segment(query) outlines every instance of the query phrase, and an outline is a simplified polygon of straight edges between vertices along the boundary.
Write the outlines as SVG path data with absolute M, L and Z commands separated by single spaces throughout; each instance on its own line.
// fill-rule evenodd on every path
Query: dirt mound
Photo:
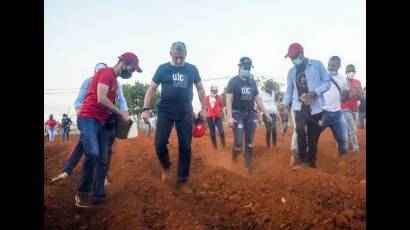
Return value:
M 292 133 L 288 132 L 284 137 L 279 134 L 276 148 L 266 148 L 264 142 L 264 127 L 256 130 L 254 158 L 253 162 L 254 170 L 251 176 L 245 172 L 243 154 L 236 165 L 231 164 L 232 131 L 226 128 L 227 149 L 213 150 L 208 134 L 201 138 L 193 138 L 192 150 L 191 174 L 188 186 L 192 192 L 184 193 L 175 188 L 177 157 L 177 139 L 175 131 L 171 135 L 169 147 L 172 161 L 170 180 L 164 184 L 160 180 L 160 168 L 153 144 L 153 136 L 147 138 L 142 135 L 135 139 L 125 140 L 117 140 L 114 146 L 110 174 L 111 184 L 107 187 L 108 202 L 104 205 L 85 210 L 76 208 L 74 204 L 74 196 L 81 168 L 81 162 L 70 178 L 53 184 L 50 179 L 61 172 L 68 153 L 79 137 L 74 135 L 70 141 L 63 143 L 59 140 L 52 144 L 45 142 L 45 167 L 44 171 L 45 221 L 46 229 L 365 229 L 366 205 L 365 201 L 366 183 L 366 139 L 365 130 L 359 130 L 359 139 L 361 150 L 359 154 L 350 153 L 342 158 L 338 156 L 336 144 L 329 129 L 320 136 L 318 151 L 317 169 L 302 169 L 294 170 L 289 167 L 291 153 L 289 147 Z

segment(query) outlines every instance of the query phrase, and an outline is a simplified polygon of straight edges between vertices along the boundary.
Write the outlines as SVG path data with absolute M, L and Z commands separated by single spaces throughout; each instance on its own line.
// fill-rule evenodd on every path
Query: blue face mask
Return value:
M 250 71 L 248 70 L 240 70 L 239 76 L 244 78 L 248 78 L 250 75 Z

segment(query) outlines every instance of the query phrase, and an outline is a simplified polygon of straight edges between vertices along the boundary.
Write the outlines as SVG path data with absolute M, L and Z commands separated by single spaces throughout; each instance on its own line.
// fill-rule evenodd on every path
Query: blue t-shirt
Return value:
M 235 76 L 228 82 L 227 91 L 228 94 L 233 94 L 232 110 L 236 110 L 242 112 L 247 112 L 254 111 L 255 101 L 254 103 L 255 98 L 259 93 L 255 80 L 249 77 L 245 80 L 241 80 L 239 76 Z
M 159 66 L 156 71 L 152 80 L 157 84 L 162 84 L 161 95 L 160 104 L 159 102 L 158 111 L 174 113 L 192 113 L 193 87 L 193 83 L 198 84 L 201 80 L 199 73 L 197 69 L 194 65 L 187 63 L 180 67 L 173 66 L 169 63 L 166 63 Z

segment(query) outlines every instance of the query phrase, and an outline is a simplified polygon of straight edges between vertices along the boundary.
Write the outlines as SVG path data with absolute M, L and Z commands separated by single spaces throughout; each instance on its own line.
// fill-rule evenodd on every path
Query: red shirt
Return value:
M 207 117 L 212 118 L 214 121 L 215 119 L 216 118 L 221 117 L 221 112 L 224 107 L 224 104 L 221 96 L 217 95 L 216 98 L 216 99 L 213 109 L 210 102 L 210 97 L 209 95 L 204 99 L 206 99 L 207 113 Z
M 350 95 L 358 95 L 358 97 L 354 97 L 342 102 L 341 103 L 341 109 L 345 109 L 350 110 L 356 112 L 358 111 L 358 101 L 359 101 L 362 89 L 360 81 L 356 79 L 348 79 L 349 91 L 350 89 Z
M 115 104 L 115 99 L 117 95 L 117 91 L 118 85 L 117 79 L 112 68 L 103 68 L 96 73 L 91 80 L 88 89 L 87 93 L 80 111 L 78 117 L 85 118 L 95 118 L 101 122 L 105 124 L 108 118 L 112 112 L 103 106 L 98 103 L 97 93 L 97 89 L 98 83 L 104 84 L 109 88 L 107 96 L 110 101 Z
M 45 123 L 47 124 L 47 128 L 55 128 L 57 124 L 56 120 L 49 120 Z

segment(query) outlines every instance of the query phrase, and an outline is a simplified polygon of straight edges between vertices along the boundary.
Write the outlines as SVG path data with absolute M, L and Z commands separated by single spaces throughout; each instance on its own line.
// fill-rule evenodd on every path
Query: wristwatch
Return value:
M 149 109 L 151 108 L 143 108 L 143 111 L 141 112 L 147 111 L 151 110 Z

